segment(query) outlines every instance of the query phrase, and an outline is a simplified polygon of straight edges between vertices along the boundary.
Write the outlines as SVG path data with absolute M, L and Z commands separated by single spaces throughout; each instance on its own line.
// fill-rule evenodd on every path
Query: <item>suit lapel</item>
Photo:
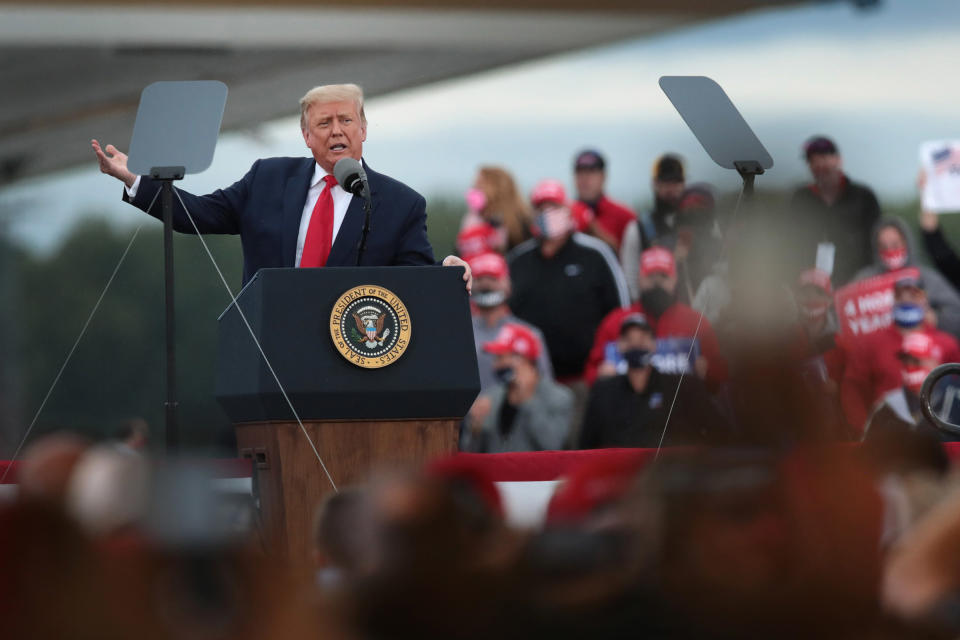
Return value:
M 356 257 L 353 255 L 359 247 L 359 243 L 365 217 L 363 197 L 353 196 L 344 219 L 333 243 L 327 264 L 331 266 L 355 266 Z M 364 161 L 363 165 L 368 177 L 368 182 L 370 186 L 372 207 L 371 212 L 371 234 L 375 224 L 378 200 L 376 196 L 379 183 L 379 174 L 371 171 Z
M 281 246 L 283 263 L 283 267 L 294 267 L 296 258 L 296 247 L 303 210 L 316 163 L 313 158 L 305 158 L 302 166 L 298 168 L 294 174 L 288 177 L 284 188 L 283 197 L 282 226 L 282 242 Z

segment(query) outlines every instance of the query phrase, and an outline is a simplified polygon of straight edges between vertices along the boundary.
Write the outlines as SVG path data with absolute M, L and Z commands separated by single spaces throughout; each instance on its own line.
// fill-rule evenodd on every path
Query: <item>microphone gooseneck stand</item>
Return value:
M 361 238 L 358 249 L 358 254 L 356 266 L 361 266 L 361 261 L 366 248 L 367 238 L 370 228 L 371 211 L 372 207 L 369 192 L 365 189 L 363 192 L 365 215 L 364 225 L 362 229 Z

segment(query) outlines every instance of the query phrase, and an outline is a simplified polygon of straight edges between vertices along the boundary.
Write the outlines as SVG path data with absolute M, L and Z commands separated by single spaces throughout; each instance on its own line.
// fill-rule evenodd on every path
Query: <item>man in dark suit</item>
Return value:
M 178 189 L 180 198 L 174 198 L 174 230 L 193 234 L 194 228 L 180 203 L 181 197 L 200 233 L 240 234 L 244 255 L 244 285 L 260 268 L 271 267 L 355 266 L 365 214 L 362 199 L 342 189 L 333 179 L 333 167 L 340 158 L 351 157 L 361 161 L 366 129 L 362 90 L 354 84 L 315 86 L 301 100 L 301 128 L 306 146 L 312 151 L 312 158 L 269 158 L 256 161 L 246 175 L 231 186 L 200 197 Z M 426 234 L 425 199 L 401 182 L 369 169 L 365 164 L 372 201 L 371 227 L 361 265 L 366 266 L 412 265 L 434 264 L 434 256 Z M 104 151 L 96 139 L 91 142 L 102 172 L 124 181 L 124 200 L 160 219 L 160 206 L 151 206 L 161 185 L 147 176 L 136 176 L 127 169 L 127 156 L 109 144 Z M 468 292 L 472 283 L 469 265 L 455 256 L 446 257 L 443 266 L 464 266 Z

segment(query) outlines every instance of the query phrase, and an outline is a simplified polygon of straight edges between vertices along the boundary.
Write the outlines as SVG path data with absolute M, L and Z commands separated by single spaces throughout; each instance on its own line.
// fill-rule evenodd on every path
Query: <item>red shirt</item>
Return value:
M 618 339 L 622 320 L 631 313 L 644 312 L 641 304 L 637 302 L 628 307 L 616 309 L 608 314 L 601 323 L 596 333 L 594 343 L 586 363 L 585 378 L 588 384 L 592 384 L 597 376 L 597 371 L 605 356 L 606 345 Z M 659 319 L 646 315 L 656 338 L 692 338 L 695 334 L 700 317 L 699 313 L 683 303 L 673 303 Z M 726 361 L 720 354 L 718 342 L 709 321 L 704 316 L 697 335 L 702 355 L 707 359 L 708 367 L 705 382 L 710 390 L 715 390 L 719 385 L 727 380 L 728 374 Z
M 609 199 L 606 195 L 602 195 L 596 204 L 592 209 L 587 205 L 579 201 L 573 204 L 572 210 L 578 231 L 587 232 L 590 221 L 593 221 L 605 231 L 616 239 L 618 249 L 621 244 L 626 229 L 629 224 L 637 220 L 636 214 L 624 205 Z M 586 211 L 593 215 L 586 215 Z
M 903 335 L 894 324 L 864 338 L 847 348 L 846 364 L 840 389 L 843 412 L 849 424 L 858 429 L 862 430 L 873 406 L 885 393 L 902 385 L 901 363 L 897 356 L 903 341 Z M 924 331 L 934 339 L 943 351 L 943 362 L 960 362 L 960 347 L 952 335 L 927 326 Z

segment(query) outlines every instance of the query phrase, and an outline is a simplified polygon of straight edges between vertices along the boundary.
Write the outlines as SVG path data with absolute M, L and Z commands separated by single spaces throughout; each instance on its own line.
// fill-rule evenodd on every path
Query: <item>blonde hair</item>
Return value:
M 366 127 L 366 121 L 364 109 L 364 98 L 362 88 L 355 84 L 332 84 L 318 86 L 309 90 L 299 101 L 301 117 L 300 119 L 301 129 L 306 129 L 306 112 L 312 104 L 324 104 L 351 100 L 355 102 L 362 125 Z
M 509 248 L 515 246 L 529 237 L 528 228 L 532 221 L 532 217 L 526 201 L 517 188 L 515 182 L 510 173 L 501 167 L 493 166 L 481 166 L 478 171 L 480 185 L 487 197 L 487 203 L 481 215 L 486 218 L 490 216 L 500 216 L 503 224 L 507 231 Z

